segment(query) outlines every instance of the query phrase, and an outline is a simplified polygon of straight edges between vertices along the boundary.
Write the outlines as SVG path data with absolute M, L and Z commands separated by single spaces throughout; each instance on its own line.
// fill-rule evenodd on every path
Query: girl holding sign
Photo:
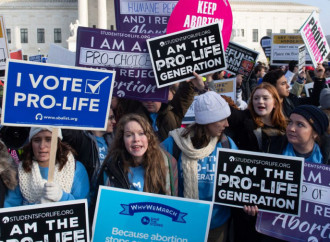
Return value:
M 235 143 L 223 133 L 228 124 L 227 119 L 231 113 L 228 103 L 218 94 L 212 91 L 209 91 L 197 97 L 194 106 L 195 118 L 196 122 L 184 129 L 180 128 L 169 132 L 169 137 L 162 143 L 167 151 L 174 155 L 178 159 L 179 177 L 179 196 L 196 199 L 212 201 L 217 159 L 216 161 L 217 152 L 217 148 L 228 148 L 237 149 Z M 213 209 L 208 241 L 226 241 L 228 226 L 228 222 L 230 215 L 230 208 L 225 206 L 218 205 L 214 205 Z
M 325 161 L 319 146 L 317 142 L 320 140 L 320 136 L 325 133 L 329 125 L 328 117 L 318 107 L 311 105 L 302 105 L 295 108 L 290 115 L 288 125 L 286 129 L 286 136 L 283 136 L 281 140 L 278 139 L 271 143 L 269 153 L 298 157 L 303 157 L 306 162 L 319 163 L 324 163 Z M 255 216 L 258 212 L 258 207 L 246 206 L 245 211 L 250 215 Z M 283 241 L 261 234 L 257 234 L 260 236 L 259 241 Z
M 278 140 L 285 136 L 286 120 L 282 112 L 280 99 L 275 87 L 268 83 L 262 83 L 253 90 L 248 106 L 248 109 L 242 111 L 233 109 L 231 109 L 232 113 L 229 119 L 230 131 L 234 134 L 233 137 L 239 148 L 239 149 L 244 150 L 260 152 L 267 152 L 270 147 L 271 140 Z M 260 234 L 255 231 L 255 218 L 245 214 L 245 212 L 250 215 L 255 215 L 257 211 L 256 207 L 247 206 L 244 213 L 242 209 L 235 208 L 231 210 L 233 216 L 235 241 L 244 241 L 249 238 L 253 241 L 260 241 Z
M 116 134 L 109 153 L 103 163 L 98 179 L 98 184 L 110 186 L 159 194 L 177 195 L 177 182 L 176 161 L 167 153 L 160 148 L 158 140 L 149 122 L 141 116 L 136 114 L 127 114 L 122 117 L 116 127 Z
M 61 129 L 58 133 L 58 141 L 54 177 L 54 182 L 47 182 L 48 176 L 48 169 L 50 158 L 52 132 L 52 128 L 47 128 L 31 127 L 29 135 L 29 143 L 23 149 L 23 156 L 18 168 L 19 185 L 13 191 L 9 191 L 5 199 L 4 207 L 9 207 L 47 202 L 51 202 L 64 201 L 87 198 L 89 193 L 89 182 L 87 173 L 85 168 L 79 161 L 75 161 L 72 148 L 65 143 L 61 142 L 62 138 Z

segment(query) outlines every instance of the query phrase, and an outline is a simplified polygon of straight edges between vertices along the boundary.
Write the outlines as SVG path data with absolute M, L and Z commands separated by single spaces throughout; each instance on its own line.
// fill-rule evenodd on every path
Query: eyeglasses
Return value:
M 115 120 L 115 116 L 114 115 L 110 115 L 109 118 L 109 120 Z

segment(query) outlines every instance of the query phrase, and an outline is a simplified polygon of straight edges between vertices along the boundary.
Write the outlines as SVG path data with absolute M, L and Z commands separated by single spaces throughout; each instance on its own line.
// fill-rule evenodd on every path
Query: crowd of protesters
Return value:
M 330 90 L 326 85 L 326 80 L 330 75 L 330 67 L 326 64 L 319 63 L 315 69 L 307 68 L 298 74 L 297 62 L 292 62 L 286 67 L 268 67 L 262 63 L 257 64 L 250 78 L 243 80 L 242 76 L 237 75 L 237 99 L 233 100 L 214 92 L 213 81 L 227 77 L 225 70 L 202 78 L 196 72 L 193 79 L 171 87 L 168 104 L 153 101 L 141 102 L 113 97 L 106 131 L 80 130 L 59 130 L 58 135 L 54 181 L 47 182 L 52 129 L 32 127 L 27 136 L 21 135 L 18 140 L 10 136 L 10 128 L 1 133 L 0 152 L 0 161 L 1 207 L 8 207 L 87 198 L 90 205 L 90 213 L 93 215 L 98 188 L 101 185 L 180 197 L 212 201 L 214 179 L 206 179 L 205 170 L 196 167 L 216 164 L 216 149 L 220 147 L 226 148 L 302 157 L 308 162 L 329 164 L 330 160 Z M 258 212 L 258 206 L 248 206 L 241 209 L 215 205 L 213 209 L 208 241 L 244 241 L 247 237 L 257 242 L 266 239 L 255 231 L 255 216 Z M 182 125 L 182 120 L 193 101 L 197 95 L 194 105 L 195 122 L 187 126 Z M 314 82 L 313 92 L 308 98 L 302 87 L 308 82 Z M 287 80 L 286 71 L 294 73 L 292 80 Z M 8 150 L 15 150 L 18 157 L 14 157 Z

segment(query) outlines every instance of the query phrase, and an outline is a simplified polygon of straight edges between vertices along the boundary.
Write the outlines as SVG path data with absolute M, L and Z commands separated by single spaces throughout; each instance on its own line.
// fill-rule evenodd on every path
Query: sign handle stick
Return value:
M 50 157 L 49 164 L 48 178 L 48 182 L 52 182 L 54 178 L 55 165 L 56 157 L 57 145 L 59 128 L 53 128 L 52 132 L 51 145 Z

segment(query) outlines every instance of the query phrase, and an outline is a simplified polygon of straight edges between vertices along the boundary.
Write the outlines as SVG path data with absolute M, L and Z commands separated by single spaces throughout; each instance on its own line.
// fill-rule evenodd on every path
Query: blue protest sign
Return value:
M 47 64 L 11 60 L 8 62 L 6 72 L 7 74 L 4 89 L 4 94 L 2 116 L 2 124 L 12 126 L 53 126 L 65 128 L 104 130 L 105 128 L 111 101 L 115 72 Z
M 42 55 L 34 55 L 36 56 L 31 56 L 29 57 L 29 61 L 40 62 L 42 62 Z
M 175 197 L 166 196 L 121 189 L 100 186 L 93 226 L 93 241 L 190 241 L 195 241 L 197 242 L 206 241 L 208 232 L 211 215 L 211 203 L 206 201 L 193 200 Z

